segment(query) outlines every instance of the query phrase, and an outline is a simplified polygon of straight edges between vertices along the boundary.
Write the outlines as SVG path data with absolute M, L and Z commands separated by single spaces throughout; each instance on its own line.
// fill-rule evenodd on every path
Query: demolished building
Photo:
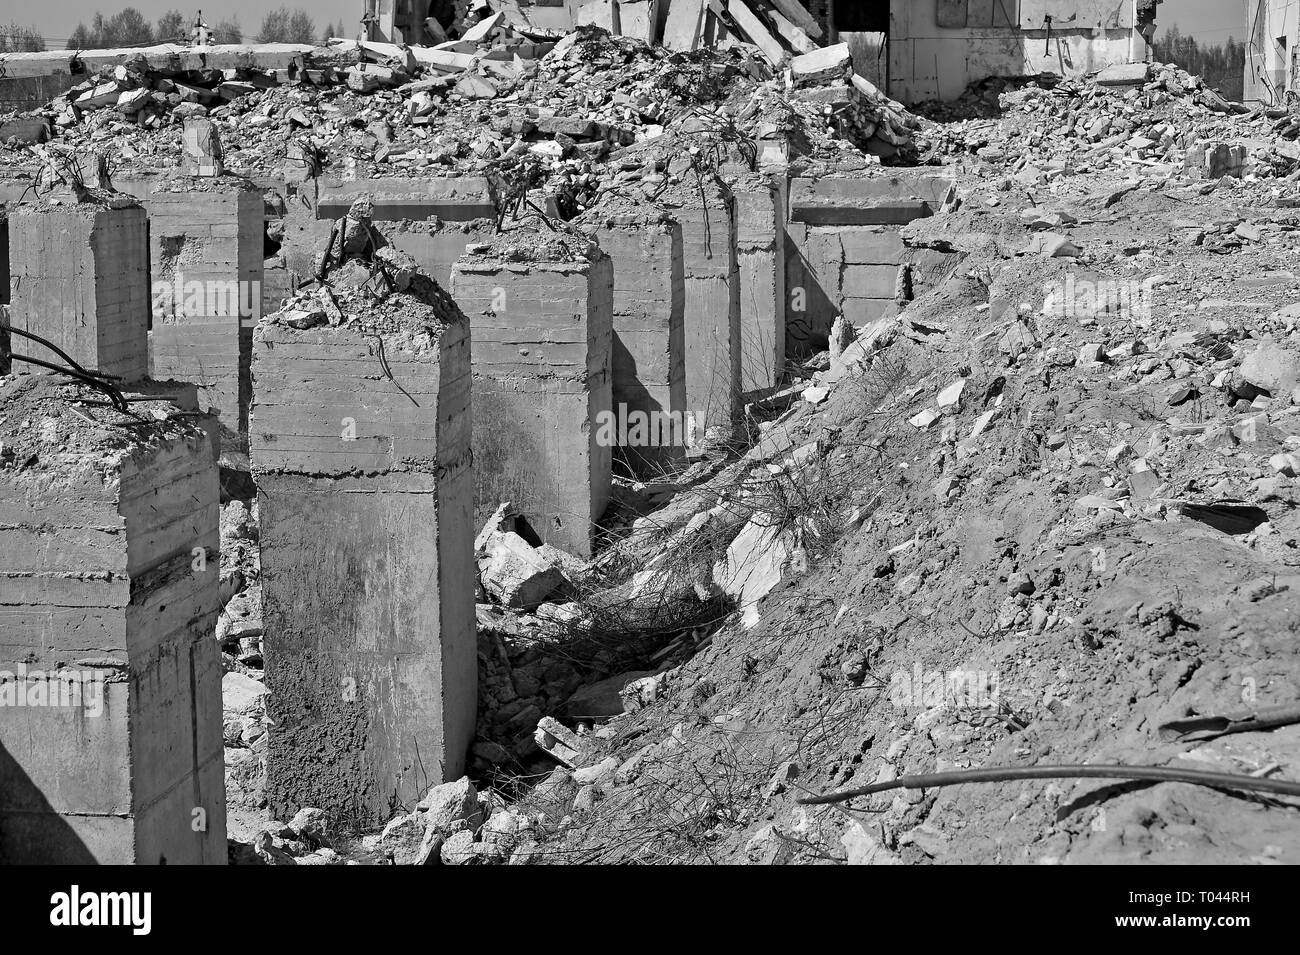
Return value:
M 740 861 L 1063 860 L 1120 852 L 1086 823 L 1039 813 L 1039 800 L 882 801 L 873 831 L 795 802 L 794 779 L 818 793 L 960 763 L 1004 763 L 1054 749 L 1138 764 L 1169 717 L 1133 681 L 1140 670 L 1176 705 L 1223 711 L 1222 687 L 1256 679 L 1265 704 L 1285 704 L 1296 666 L 1273 625 L 1290 610 L 1297 401 L 1289 273 L 1225 277 L 1217 296 L 1197 295 L 1195 270 L 1292 251 L 1296 223 L 1287 211 L 1300 158 L 1270 115 L 1228 102 L 1176 67 L 1146 62 L 1147 2 L 926 2 L 861 8 L 777 0 L 432 5 L 379 1 L 366 6 L 371 38 L 311 47 L 106 52 L 54 98 L 8 118 L 0 154 L 7 371 L 0 383 L 0 532 L 17 542 L 0 564 L 0 692 L 28 700 L 40 678 L 103 677 L 109 715 L 0 707 L 0 857 L 22 861 L 223 862 L 229 804 L 234 860 L 289 864 L 550 861 L 700 861 L 702 844 Z M 889 45 L 886 89 L 862 77 L 838 31 L 880 31 Z M 1207 558 L 1223 604 L 1167 587 L 1187 553 Z M 1247 618 L 1250 635 L 1200 647 L 1195 619 Z M 1021 838 L 1013 849 L 982 842 L 961 814 L 993 816 Z M 433 44 L 401 43 L 429 16 L 459 35 Z M 1258 846 L 1248 819 L 1233 854 L 1286 855 L 1294 844 Z M 86 767 L 80 776 L 46 772 L 36 745 Z M 1252 739 L 1250 771 L 1294 758 Z M 543 8 L 582 22 L 573 32 L 531 20 Z M 1147 288 L 1166 288 L 1178 303 L 1147 313 Z M 1121 793 L 1125 813 L 1151 818 L 1142 793 Z M 1183 846 L 1155 835 L 1153 852 L 1182 860 Z M 783 837 L 806 812 L 807 849 Z M 1219 793 L 1185 811 L 1222 817 Z M 927 689 L 954 664 L 969 678 Z M 1112 711 L 1132 724 L 1099 740 Z M 726 796 L 707 774 L 727 765 Z

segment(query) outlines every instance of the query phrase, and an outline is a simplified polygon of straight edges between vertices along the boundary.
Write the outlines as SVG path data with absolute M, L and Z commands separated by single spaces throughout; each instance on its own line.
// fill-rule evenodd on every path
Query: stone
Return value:
M 231 671 L 225 674 L 222 679 L 223 735 L 227 745 L 248 745 L 265 733 L 267 687 L 262 683 L 243 674 Z
M 460 831 L 453 834 L 444 841 L 440 849 L 441 862 L 446 865 L 461 865 L 470 864 L 476 861 L 478 857 L 477 848 L 475 844 L 473 834 L 467 831 Z
M 538 748 L 566 766 L 575 767 L 582 765 L 586 761 L 587 747 L 581 737 L 551 717 L 543 717 L 538 721 L 534 736 L 534 741 Z
M 475 542 L 476 559 L 481 583 L 486 590 L 502 604 L 518 609 L 534 609 L 568 582 L 559 565 L 546 557 L 514 531 L 499 529 L 500 521 L 493 517 Z M 506 503 L 498 515 L 508 508 Z
M 573 774 L 573 781 L 580 786 L 593 786 L 600 787 L 613 779 L 620 762 L 614 757 L 608 757 L 597 764 L 576 769 Z
M 1244 359 L 1239 369 L 1240 377 L 1251 385 L 1269 392 L 1272 396 L 1287 396 L 1300 382 L 1300 350 L 1266 340 Z
M 625 688 L 639 679 L 652 675 L 653 671 L 632 671 L 613 676 L 585 686 L 576 691 L 564 704 L 561 711 L 564 716 L 573 720 L 610 718 L 624 713 L 626 706 L 622 693 Z
M 298 811 L 288 824 L 288 828 L 294 832 L 301 840 L 320 845 L 328 846 L 330 842 L 328 835 L 331 824 L 329 814 L 322 810 L 310 807 L 304 807 Z
M 478 795 L 476 789 L 467 776 L 461 779 L 431 788 L 417 805 L 417 811 L 422 812 L 426 825 L 441 831 L 448 831 L 456 822 L 467 821 L 476 824 L 479 820 Z
M 960 379 L 939 392 L 936 401 L 941 409 L 960 408 L 961 397 L 966 383 L 965 379 Z
M 846 862 L 850 865 L 899 865 L 902 861 L 897 855 L 886 848 L 859 823 L 853 822 L 842 835 L 841 843 L 847 855 Z
M 847 43 L 840 43 L 794 57 L 790 63 L 790 71 L 796 85 L 821 85 L 826 83 L 843 81 L 852 66 L 852 57 Z
M 1144 62 L 1142 63 L 1127 63 L 1113 64 L 1100 71 L 1096 77 L 1096 83 L 1105 86 L 1134 86 L 1146 83 L 1150 75 L 1150 65 Z
M 425 825 L 419 813 L 414 812 L 394 818 L 386 825 L 382 833 L 380 843 L 381 850 L 392 859 L 395 865 L 412 865 L 418 862 L 425 832 Z

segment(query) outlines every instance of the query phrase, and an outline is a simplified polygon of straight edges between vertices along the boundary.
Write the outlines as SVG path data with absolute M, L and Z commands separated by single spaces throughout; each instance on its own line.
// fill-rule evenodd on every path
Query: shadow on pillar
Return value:
M 97 864 L 97 859 L 61 814 L 56 811 L 19 763 L 0 744 L 0 865 Z
M 786 359 L 801 362 L 828 348 L 831 328 L 839 310 L 838 303 L 833 300 L 822 285 L 815 269 L 795 243 L 787 239 L 786 330 Z

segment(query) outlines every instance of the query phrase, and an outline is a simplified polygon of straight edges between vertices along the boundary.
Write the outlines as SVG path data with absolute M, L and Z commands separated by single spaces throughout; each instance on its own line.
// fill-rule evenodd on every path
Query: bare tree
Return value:
M 243 42 L 242 30 L 237 16 L 233 16 L 218 23 L 213 29 L 213 42 L 220 44 L 237 44 Z
M 183 42 L 189 39 L 189 33 L 183 14 L 174 8 L 164 13 L 158 20 L 155 29 L 156 38 L 158 42 Z
M 43 52 L 46 48 L 44 40 L 34 27 L 23 27 L 12 21 L 8 26 L 0 25 L 0 52 Z
M 256 39 L 261 43 L 315 43 L 316 29 L 314 22 L 308 13 L 300 8 L 290 12 L 286 6 L 282 6 L 265 14 L 261 27 Z
M 68 44 L 68 49 L 103 49 L 123 47 L 150 46 L 156 41 L 153 28 L 140 11 L 133 7 L 127 7 L 108 18 L 96 11 L 89 28 L 80 22 L 73 32 Z

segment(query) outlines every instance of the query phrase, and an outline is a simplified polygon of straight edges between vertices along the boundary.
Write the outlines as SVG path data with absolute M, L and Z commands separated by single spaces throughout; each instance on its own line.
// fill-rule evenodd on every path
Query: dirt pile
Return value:
M 513 861 L 634 862 L 1272 862 L 1300 860 L 1292 798 L 1191 785 L 1070 779 L 895 790 L 841 805 L 803 806 L 799 798 L 933 771 L 1088 763 L 1212 770 L 1243 779 L 1300 779 L 1300 660 L 1294 650 L 1300 535 L 1295 479 L 1300 443 L 1300 315 L 1292 303 L 1298 276 L 1284 267 L 1297 225 L 1274 181 L 1251 174 L 1207 182 L 1145 164 L 1023 177 L 1017 159 L 987 155 L 960 182 L 960 205 L 905 229 L 908 245 L 957 253 L 948 278 L 901 313 L 863 328 L 774 421 L 757 421 L 750 451 L 720 455 L 677 483 L 593 563 L 599 585 L 571 600 L 587 622 L 602 605 L 635 606 L 638 598 L 677 608 L 719 600 L 702 625 L 655 639 L 641 654 L 605 662 L 606 694 L 623 712 L 542 723 L 536 741 L 556 765 L 544 778 L 496 779 L 530 827 L 517 833 Z M 1280 707 L 1282 724 L 1220 735 L 1217 726 L 1245 728 Z

